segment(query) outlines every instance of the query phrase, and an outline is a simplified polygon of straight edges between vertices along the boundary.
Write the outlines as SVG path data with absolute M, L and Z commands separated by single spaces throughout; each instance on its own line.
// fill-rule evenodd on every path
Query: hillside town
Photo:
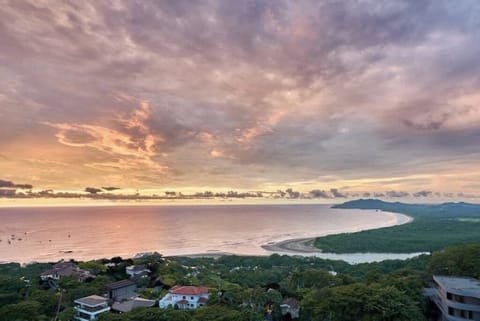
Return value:
M 131 259 L 113 258 L 85 262 L 61 261 L 53 264 L 35 263 L 22 266 L 15 263 L 0 264 L 0 321 L 22 320 L 97 321 L 209 321 L 286 321 L 291 320 L 308 321 L 351 321 L 352 308 L 362 321 L 373 315 L 380 317 L 372 320 L 427 321 L 449 321 L 480 320 L 479 244 L 448 248 L 442 251 L 412 259 L 353 265 L 340 261 L 274 255 L 267 257 L 220 256 L 216 257 L 164 257 L 157 253 L 144 253 Z

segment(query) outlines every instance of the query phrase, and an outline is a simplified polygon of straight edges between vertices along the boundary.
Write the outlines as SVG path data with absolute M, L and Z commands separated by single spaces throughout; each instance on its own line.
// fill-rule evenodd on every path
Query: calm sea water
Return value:
M 73 258 L 79 260 L 85 260 L 117 256 L 130 257 L 140 252 L 156 251 L 165 255 L 184 255 L 188 254 L 226 252 L 238 254 L 259 255 L 272 254 L 261 248 L 261 245 L 281 240 L 360 230 L 397 224 L 400 217 L 395 214 L 375 211 L 334 209 L 324 205 L 218 205 L 214 206 L 143 206 L 93 207 L 27 208 L 0 208 L 0 262 L 14 261 L 19 262 L 44 261 L 53 261 Z

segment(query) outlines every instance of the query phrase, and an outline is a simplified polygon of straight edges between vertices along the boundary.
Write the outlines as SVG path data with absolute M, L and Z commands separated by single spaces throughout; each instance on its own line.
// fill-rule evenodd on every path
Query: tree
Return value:
M 17 304 L 7 305 L 0 308 L 0 321 L 23 321 L 38 320 L 41 314 L 41 306 L 39 302 L 33 301 L 23 301 Z
M 325 320 L 334 321 L 420 321 L 424 319 L 419 307 L 406 295 L 393 286 L 382 286 L 375 283 L 369 285 L 358 283 L 342 286 L 311 291 L 307 294 L 302 302 L 302 309 L 301 316 L 302 320 L 321 321 Z
M 295 272 L 290 276 L 289 281 L 289 285 L 292 289 L 311 288 L 321 288 L 331 286 L 336 284 L 337 282 L 336 278 L 327 271 L 323 269 L 309 269 L 304 271 L 299 272 Z
M 478 278 L 480 277 L 480 244 L 470 244 L 472 245 L 453 246 L 437 252 L 433 253 L 428 269 L 433 274 L 462 276 Z

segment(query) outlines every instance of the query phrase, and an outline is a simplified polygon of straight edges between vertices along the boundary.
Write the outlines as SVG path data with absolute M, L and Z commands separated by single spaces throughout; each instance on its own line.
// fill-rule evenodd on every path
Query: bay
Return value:
M 312 205 L 220 205 L 180 206 L 127 206 L 51 207 L 0 208 L 0 262 L 47 262 L 65 259 L 87 260 L 117 256 L 131 257 L 138 253 L 156 251 L 167 256 L 177 255 L 230 253 L 241 255 L 268 255 L 273 253 L 266 250 L 261 246 L 289 239 L 304 238 L 346 232 L 351 232 L 405 223 L 408 217 L 399 214 L 370 210 L 332 209 L 329 205 Z M 387 258 L 406 258 L 417 254 L 367 254 L 362 257 L 357 254 L 338 255 L 330 254 L 333 258 L 342 259 L 356 263 Z M 316 253 L 313 255 L 329 257 L 327 253 Z

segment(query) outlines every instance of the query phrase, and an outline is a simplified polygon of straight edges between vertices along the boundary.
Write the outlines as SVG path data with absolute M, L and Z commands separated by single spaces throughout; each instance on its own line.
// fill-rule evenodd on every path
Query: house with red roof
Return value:
M 194 309 L 199 307 L 205 305 L 208 299 L 208 290 L 206 287 L 188 286 L 184 286 L 176 285 L 169 290 L 167 295 L 164 296 L 159 302 L 159 308 L 167 308 L 190 309 Z

